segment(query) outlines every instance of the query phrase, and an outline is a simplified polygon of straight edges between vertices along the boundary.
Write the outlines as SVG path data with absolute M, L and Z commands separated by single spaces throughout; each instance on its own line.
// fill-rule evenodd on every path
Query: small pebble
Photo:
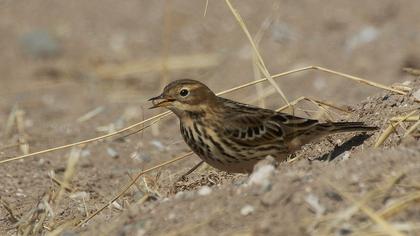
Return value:
M 254 184 L 266 187 L 269 187 L 271 184 L 270 178 L 274 173 L 275 170 L 274 166 L 270 165 L 264 165 L 255 170 L 251 175 L 248 182 L 250 185 Z
M 159 149 L 159 151 L 163 151 L 165 148 L 166 147 L 162 144 L 163 143 L 157 140 L 152 140 L 150 143 L 155 146 L 155 147 Z
M 106 147 L 108 148 L 106 149 L 109 156 L 113 158 L 118 158 L 119 156 L 118 152 L 114 149 L 110 147 Z
M 305 197 L 305 200 L 311 207 L 315 212 L 316 216 L 318 217 L 324 214 L 326 210 L 324 206 L 320 204 L 319 198 L 313 194 L 310 194 Z
M 346 43 L 346 47 L 348 51 L 351 51 L 356 48 L 365 44 L 375 41 L 379 35 L 379 33 L 378 29 L 372 26 L 366 26 L 357 33 L 352 36 Z
M 246 216 L 249 215 L 254 212 L 255 209 L 254 208 L 252 205 L 244 205 L 246 206 L 242 207 L 240 211 L 242 215 Z
M 205 186 L 201 187 L 198 191 L 198 195 L 203 196 L 209 195 L 212 191 L 212 189 L 211 188 L 207 186 Z

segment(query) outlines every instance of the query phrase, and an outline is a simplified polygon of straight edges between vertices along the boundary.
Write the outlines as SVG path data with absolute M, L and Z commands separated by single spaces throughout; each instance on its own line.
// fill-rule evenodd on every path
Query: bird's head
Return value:
M 164 107 L 174 112 L 175 114 L 180 115 L 186 112 L 197 112 L 205 110 L 216 100 L 216 96 L 207 86 L 200 82 L 195 80 L 187 79 L 183 79 L 174 81 L 168 84 L 160 95 L 149 99 L 149 101 L 152 101 L 153 105 L 150 109 L 160 107 Z

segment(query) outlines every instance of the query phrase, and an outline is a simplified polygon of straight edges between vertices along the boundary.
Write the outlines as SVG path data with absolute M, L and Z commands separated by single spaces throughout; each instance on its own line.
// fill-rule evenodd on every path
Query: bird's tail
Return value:
M 316 126 L 316 128 L 330 133 L 352 132 L 362 132 L 373 131 L 378 129 L 378 127 L 370 126 L 367 125 L 362 122 L 332 122 L 328 123 L 321 123 Z

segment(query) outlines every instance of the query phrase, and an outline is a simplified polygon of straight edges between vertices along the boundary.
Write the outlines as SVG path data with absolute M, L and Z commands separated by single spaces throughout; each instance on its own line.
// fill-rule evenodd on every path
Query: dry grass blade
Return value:
M 9 215 L 9 220 L 13 223 L 15 223 L 19 221 L 19 217 L 14 214 L 12 209 L 10 208 L 9 204 L 2 199 L 0 197 L 0 203 L 5 209 Z
M 18 110 L 18 106 L 16 105 L 14 105 L 7 119 L 5 129 L 5 136 L 9 136 L 11 133 L 13 128 L 16 121 L 16 113 Z
M 343 197 L 350 202 L 354 204 L 359 208 L 370 218 L 379 226 L 383 228 L 385 233 L 386 232 L 392 236 L 403 236 L 403 234 L 392 226 L 391 224 L 387 222 L 384 218 L 369 207 L 364 205 L 362 202 L 354 200 L 352 197 L 343 191 L 339 187 L 332 183 L 328 181 L 326 182 L 333 188 Z
M 272 20 L 272 15 L 270 15 L 264 20 L 254 38 L 255 45 L 257 46 L 257 50 L 259 51 L 259 45 L 262 39 L 264 34 L 268 28 L 271 24 Z M 252 55 L 252 64 L 253 68 L 254 80 L 259 80 L 262 76 L 261 72 L 259 69 L 258 65 L 258 61 L 255 51 Z M 258 103 L 260 107 L 265 107 L 265 97 L 264 90 L 261 84 L 257 84 L 256 87 Z M 274 87 L 275 91 L 277 90 Z
M 362 198 L 358 200 L 358 204 L 352 205 L 345 209 L 338 212 L 334 212 L 320 218 L 320 219 L 317 223 L 318 225 L 325 222 L 329 222 L 326 227 L 320 235 L 328 235 L 331 230 L 332 229 L 353 217 L 359 210 L 358 205 L 363 205 L 367 203 L 372 200 L 382 198 L 388 193 L 389 193 L 394 186 L 405 176 L 405 172 L 402 172 L 392 177 L 376 188 L 365 194 Z M 330 184 L 328 181 L 327 183 L 329 186 Z
M 300 97 L 295 100 L 289 103 L 293 106 L 306 99 L 306 97 Z M 277 111 L 283 111 L 289 108 L 289 106 L 287 105 L 285 105 L 277 109 L 275 110 Z
M 16 125 L 18 133 L 18 141 L 20 145 L 19 146 L 20 149 L 23 154 L 28 154 L 29 152 L 29 144 L 27 141 L 27 136 L 28 136 L 25 131 L 25 121 L 24 117 L 25 113 L 23 110 L 19 109 L 20 110 L 16 111 Z
M 70 153 L 67 164 L 66 170 L 64 174 L 63 182 L 62 183 L 59 191 L 57 194 L 55 199 L 55 203 L 58 205 L 67 187 L 68 188 L 72 189 L 70 187 L 71 180 L 75 172 L 76 165 L 80 157 L 81 153 L 81 148 L 73 148 Z
M 414 76 L 420 76 L 420 69 L 411 68 L 407 67 L 408 68 L 403 68 L 403 71 L 408 73 Z
M 286 104 L 290 106 L 290 105 L 283 91 L 282 91 L 268 71 L 267 67 L 266 67 L 261 55 L 259 52 L 255 43 L 247 28 L 245 23 L 240 15 L 237 11 L 232 5 L 229 0 L 225 0 L 229 8 L 235 17 L 242 29 L 246 35 L 253 48 L 255 55 L 257 58 L 257 64 L 259 67 L 261 71 L 267 79 L 282 97 Z
M 391 122 L 389 126 L 385 130 L 378 138 L 374 146 L 376 148 L 383 144 L 388 137 L 389 137 L 391 133 L 395 131 L 397 126 L 402 123 L 406 119 L 416 113 L 417 112 L 416 110 L 411 112 L 405 116 L 400 120 L 394 124 Z
M 81 123 L 87 121 L 91 119 L 99 114 L 104 111 L 104 107 L 102 106 L 100 106 L 88 112 L 77 119 L 77 122 Z
M 420 120 L 419 120 L 409 128 L 406 132 L 403 137 L 406 137 L 412 133 L 418 128 L 416 127 L 420 127 Z
M 377 212 L 379 215 L 385 218 L 387 218 L 395 214 L 400 211 L 409 206 L 410 203 L 420 200 L 420 192 L 418 191 L 409 194 L 399 199 L 394 201 L 394 202 L 383 209 Z
M 204 11 L 203 16 L 205 17 L 207 13 L 209 2 L 209 0 L 206 0 Z
M 70 228 L 73 225 L 78 221 L 74 219 L 69 221 L 68 221 L 60 225 L 50 232 L 49 232 L 45 235 L 50 236 L 56 236 L 63 235 L 63 231 Z
M 124 187 L 122 189 L 118 194 L 107 203 L 105 204 L 91 215 L 79 223 L 76 227 L 79 227 L 87 223 L 87 222 L 113 203 L 117 200 L 133 186 L 140 177 L 145 174 L 160 168 L 178 161 L 183 159 L 193 154 L 193 152 L 189 152 L 187 153 L 182 155 L 174 158 L 170 160 L 140 172 L 134 177 L 132 181 L 131 181 Z
M 97 141 L 120 134 L 136 127 L 142 125 L 147 122 L 157 119 L 161 119 L 169 115 L 171 113 L 169 112 L 165 112 L 147 119 L 127 127 L 122 129 L 115 132 L 100 136 L 90 139 L 77 142 L 65 145 L 52 148 L 31 153 L 28 154 L 15 157 L 0 161 L 0 164 L 2 164 L 13 161 L 25 158 L 50 152 L 64 149 L 93 142 Z
M 342 78 L 348 79 L 356 82 L 375 87 L 396 93 L 399 94 L 404 95 L 408 94 L 403 91 L 391 88 L 391 87 L 381 84 L 367 80 L 354 76 L 347 74 L 335 71 L 321 67 L 317 66 L 308 66 L 306 67 L 300 68 L 273 75 L 272 74 L 272 78 L 278 78 L 304 71 L 313 70 L 317 70 L 332 74 L 337 75 Z M 264 82 L 268 80 L 267 78 L 263 78 L 261 79 L 252 81 L 233 88 L 224 91 L 219 93 L 218 95 L 222 95 L 228 93 L 247 87 L 252 86 L 252 85 Z
M 410 116 L 405 119 L 406 122 L 416 122 L 420 120 L 420 115 L 412 115 L 414 116 Z M 390 121 L 397 122 L 403 119 L 405 117 L 401 116 L 397 116 L 392 118 L 391 117 Z
M 149 72 L 160 71 L 162 70 L 162 58 L 161 57 L 157 58 L 150 58 L 146 60 L 138 61 L 131 61 L 127 63 L 119 65 L 105 65 L 97 68 L 96 73 L 99 77 L 109 79 L 122 79 L 127 78 L 133 75 L 138 74 Z M 197 68 L 210 67 L 218 65 L 220 61 L 220 54 L 194 54 L 192 55 L 173 56 L 165 58 L 165 65 L 167 70 L 175 70 Z
M 316 66 L 312 66 L 312 68 L 318 70 L 326 72 L 332 74 L 344 77 L 360 83 L 361 83 L 376 87 L 386 90 L 394 92 L 402 95 L 406 95 L 407 93 L 403 91 L 395 89 L 394 89 L 391 87 L 387 86 L 371 81 L 367 80 L 354 76 L 346 74 L 328 69 L 322 67 Z

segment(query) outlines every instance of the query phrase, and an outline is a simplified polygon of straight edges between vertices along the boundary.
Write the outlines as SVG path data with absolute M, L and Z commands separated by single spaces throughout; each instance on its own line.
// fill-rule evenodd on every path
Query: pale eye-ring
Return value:
M 185 97 L 189 95 L 189 90 L 187 89 L 181 89 L 179 93 L 182 97 Z

